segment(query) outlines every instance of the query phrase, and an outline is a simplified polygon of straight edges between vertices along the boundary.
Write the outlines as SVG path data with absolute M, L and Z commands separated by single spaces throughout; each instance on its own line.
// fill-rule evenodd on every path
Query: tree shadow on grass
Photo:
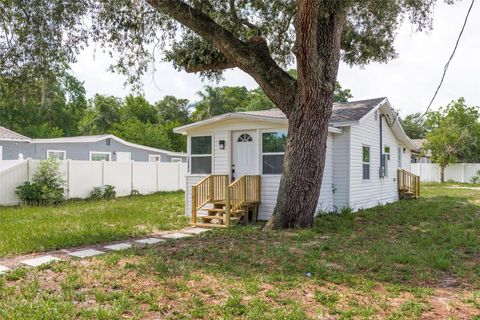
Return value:
M 159 272 L 166 277 L 194 271 L 244 279 L 260 277 L 267 282 L 278 282 L 295 283 L 307 278 L 345 284 L 351 286 L 374 285 L 375 281 L 394 285 L 438 287 L 456 285 L 478 285 L 480 269 L 475 262 L 479 260 L 480 207 L 469 202 L 466 197 L 437 196 L 413 201 L 403 201 L 346 215 L 327 215 L 317 218 L 315 227 L 309 230 L 302 230 L 275 232 L 263 232 L 261 226 L 238 227 L 226 230 L 218 230 L 194 239 L 171 243 L 161 247 L 154 253 L 146 253 L 159 268 Z

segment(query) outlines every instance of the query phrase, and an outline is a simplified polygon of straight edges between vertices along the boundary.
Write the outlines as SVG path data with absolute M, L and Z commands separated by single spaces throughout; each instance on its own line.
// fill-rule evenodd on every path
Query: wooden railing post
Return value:
M 228 185 L 225 188 L 225 225 L 228 227 L 230 224 L 230 191 Z
M 192 186 L 192 192 L 191 211 L 191 223 L 194 224 L 196 223 L 197 203 L 197 186 Z
M 215 178 L 212 174 L 209 179 L 209 193 L 208 197 L 212 202 L 214 199 L 214 194 Z

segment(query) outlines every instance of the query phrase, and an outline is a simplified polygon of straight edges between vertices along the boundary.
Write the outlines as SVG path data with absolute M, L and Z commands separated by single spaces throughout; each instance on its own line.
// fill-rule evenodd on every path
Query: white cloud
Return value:
M 426 33 L 413 32 L 409 23 L 405 23 L 399 31 L 396 40 L 396 47 L 399 54 L 398 58 L 386 64 L 372 63 L 363 68 L 355 67 L 351 68 L 343 63 L 340 67 L 338 78 L 344 88 L 350 88 L 355 99 L 387 96 L 395 108 L 400 108 L 402 114 L 424 111 L 429 102 L 440 79 L 444 65 L 450 55 L 464 19 L 470 0 L 450 6 L 443 3 L 437 4 L 433 31 Z M 467 104 L 480 105 L 480 38 L 478 34 L 480 30 L 480 9 L 477 4 L 472 10 L 470 18 L 457 52 L 449 68 L 445 82 L 433 105 L 433 110 L 461 96 L 466 98 Z M 125 77 L 105 71 L 112 61 L 107 55 L 96 51 L 95 56 L 92 49 L 88 49 L 80 55 L 77 63 L 72 66 L 75 75 L 84 82 L 89 98 L 96 93 L 124 96 L 131 91 L 123 85 Z M 195 94 L 207 84 L 216 85 L 215 83 L 202 82 L 198 76 L 176 71 L 170 63 L 156 63 L 156 74 L 148 74 L 143 78 L 145 96 L 151 101 L 157 101 L 167 94 L 192 100 L 199 99 Z M 258 87 L 251 77 L 239 70 L 226 71 L 225 80 L 218 85 Z

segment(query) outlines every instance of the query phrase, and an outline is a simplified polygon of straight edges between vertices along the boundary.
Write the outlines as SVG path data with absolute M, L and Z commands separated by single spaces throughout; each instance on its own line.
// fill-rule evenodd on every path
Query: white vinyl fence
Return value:
M 448 165 L 445 169 L 445 181 L 452 180 L 456 182 L 462 182 L 467 183 L 471 182 L 471 178 L 476 175 L 477 171 L 480 170 L 480 163 L 456 163 Z M 440 166 L 435 163 L 411 163 L 411 172 L 414 174 L 419 175 L 422 182 L 440 182 Z
M 87 161 L 68 160 L 60 162 L 60 170 L 66 183 L 66 198 L 87 198 L 94 187 L 102 187 L 106 185 L 114 185 L 118 196 L 126 196 L 131 194 L 132 190 L 136 190 L 143 194 L 153 193 L 159 191 L 168 191 L 185 190 L 185 177 L 187 170 L 187 165 L 183 163 L 139 162 L 129 162 Z M 31 180 L 41 161 L 28 159 L 0 171 L 0 205 L 14 205 L 19 203 L 19 198 L 15 193 L 17 186 Z

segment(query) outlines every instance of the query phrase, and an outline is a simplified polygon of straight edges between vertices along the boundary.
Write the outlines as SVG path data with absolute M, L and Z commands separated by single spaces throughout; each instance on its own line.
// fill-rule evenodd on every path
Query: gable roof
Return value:
M 330 125 L 333 126 L 340 125 L 343 123 L 348 123 L 358 121 L 375 108 L 387 99 L 384 97 L 379 98 L 340 103 L 334 103 L 332 109 L 332 115 L 330 119 Z M 185 125 L 174 129 L 174 132 L 179 133 L 186 133 L 186 130 L 205 125 L 218 121 L 230 118 L 239 118 L 257 120 L 264 120 L 287 123 L 287 116 L 279 109 L 274 107 L 274 109 L 255 111 L 248 111 L 224 114 L 190 124 Z M 329 130 L 333 132 L 339 131 L 338 129 L 330 127 Z
M 32 140 L 30 138 L 15 132 L 4 127 L 0 126 L 0 140 L 20 141 L 28 141 Z
M 129 142 L 111 134 L 106 134 L 104 135 L 83 136 L 67 137 L 63 137 L 43 139 L 32 139 L 31 142 L 35 144 L 40 143 L 92 143 L 100 141 L 107 139 L 111 139 L 130 147 L 141 149 L 153 152 L 163 153 L 172 156 L 186 157 L 185 153 L 171 151 L 155 148 L 133 143 Z
M 333 125 L 337 123 L 344 122 L 358 121 L 362 118 L 374 108 L 386 99 L 384 96 L 380 98 L 354 101 L 350 102 L 340 103 L 334 103 L 332 109 L 332 114 L 329 123 Z M 238 113 L 258 116 L 267 117 L 269 118 L 286 119 L 286 116 L 280 109 L 276 108 L 268 110 L 252 111 L 240 112 Z

